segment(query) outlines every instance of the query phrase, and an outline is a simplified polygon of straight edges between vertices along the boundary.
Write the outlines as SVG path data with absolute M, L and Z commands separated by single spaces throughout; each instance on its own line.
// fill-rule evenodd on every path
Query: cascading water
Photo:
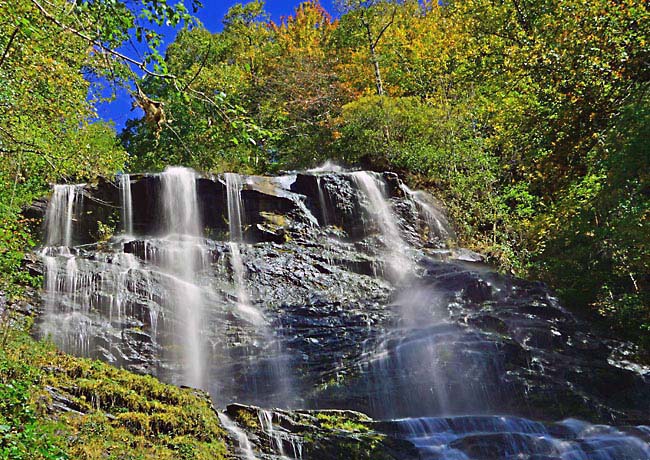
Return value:
M 401 436 L 415 444 L 419 449 L 424 460 L 517 459 L 602 460 L 644 460 L 650 458 L 650 446 L 636 437 L 607 426 L 598 426 L 571 419 L 556 424 L 546 424 L 516 417 L 496 416 L 457 416 L 459 417 L 406 419 L 394 421 Z M 635 430 L 642 431 L 644 427 L 636 427 Z
M 245 460 L 258 460 L 253 450 L 252 445 L 245 432 L 239 428 L 235 422 L 230 419 L 227 415 L 222 412 L 218 412 L 218 416 L 224 428 L 233 434 L 239 445 L 242 454 Z
M 302 440 L 294 436 L 284 428 L 276 426 L 273 419 L 273 412 L 266 410 L 258 410 L 258 418 L 262 431 L 268 438 L 270 442 L 269 448 L 280 456 L 282 460 L 302 460 L 303 456 L 303 449 Z M 290 456 L 285 453 L 285 444 L 290 446 Z
M 129 174 L 121 174 L 120 179 L 121 212 L 123 231 L 124 232 L 129 235 L 133 235 L 133 210 L 131 186 L 131 179 Z
M 59 246 L 72 247 L 72 234 L 75 206 L 83 189 L 83 185 L 55 185 L 53 191 L 45 217 L 46 233 L 46 246 L 50 247 Z
M 177 167 L 166 168 L 160 176 L 162 187 L 162 216 L 163 230 L 167 234 L 166 238 L 172 242 L 164 252 L 163 259 L 163 267 L 166 272 L 177 277 L 173 291 L 173 307 L 183 329 L 179 335 L 183 341 L 181 348 L 181 360 L 185 368 L 185 384 L 200 388 L 205 385 L 205 357 L 201 334 L 203 311 L 203 295 L 201 287 L 198 285 L 197 274 L 202 262 L 201 220 L 197 195 L 195 172 L 189 169 Z
M 327 226 L 331 220 L 329 216 L 327 202 L 325 196 L 325 191 L 322 184 L 321 177 L 317 177 L 317 183 L 319 199 L 319 203 L 321 211 L 321 216 L 323 221 L 323 225 Z
M 453 239 L 454 233 L 446 217 L 437 207 L 433 205 L 431 196 L 425 192 L 412 190 L 402 183 L 402 188 L 407 195 L 411 198 L 413 203 L 417 209 L 419 215 L 423 216 L 428 228 L 437 236 L 444 240 Z
M 237 402 L 271 407 L 356 409 L 383 420 L 396 437 L 416 445 L 422 459 L 648 460 L 649 427 L 640 426 L 614 428 L 573 421 L 543 423 L 492 414 L 509 413 L 558 421 L 572 414 L 549 413 L 554 407 L 578 407 L 583 414 L 606 414 L 611 400 L 615 417 L 629 409 L 616 409 L 630 398 L 633 410 L 646 411 L 644 385 L 613 358 L 606 344 L 594 340 L 540 285 L 501 278 L 486 267 L 453 261 L 444 245 L 454 234 L 436 202 L 385 174 L 334 171 L 330 165 L 322 170 L 294 173 L 273 179 L 225 174 L 221 180 L 202 177 L 187 168 L 170 168 L 158 175 L 121 176 L 113 185 L 55 186 L 46 214 L 44 246 L 40 252 L 44 274 L 43 313 L 38 320 L 38 330 L 67 352 L 98 358 L 140 372 L 153 373 L 170 382 L 205 388 L 219 405 Z M 295 433 L 291 416 L 278 417 L 276 411 L 260 409 L 257 435 L 248 437 L 233 420 L 221 415 L 223 425 L 235 436 L 245 460 L 313 458 L 307 438 Z M 98 243 L 95 221 L 111 222 L 121 217 L 120 234 Z M 385 276 L 375 276 L 375 266 L 388 265 Z M 600 383 L 608 374 L 613 385 Z M 589 377 L 596 366 L 599 377 Z M 312 413 L 300 415 L 314 421 Z
M 244 319 L 254 325 L 264 338 L 264 345 L 271 352 L 271 356 L 258 356 L 256 360 L 261 364 L 266 360 L 268 363 L 259 367 L 269 369 L 264 372 L 266 382 L 260 382 L 258 377 L 253 378 L 251 383 L 257 394 L 259 384 L 270 385 L 275 395 L 272 400 L 277 404 L 289 406 L 292 400 L 292 396 L 289 390 L 290 382 L 290 374 L 284 362 L 288 359 L 283 353 L 282 346 L 274 335 L 262 313 L 251 302 L 246 286 L 246 275 L 241 250 L 244 241 L 243 232 L 243 203 L 241 194 L 243 186 L 241 175 L 225 172 L 224 177 L 226 185 L 228 219 L 230 238 L 229 245 L 232 271 L 237 293 L 237 309 L 242 315 Z
M 386 198 L 385 184 L 382 179 L 372 173 L 364 171 L 358 171 L 351 174 L 365 195 L 364 205 L 368 214 L 375 222 L 383 237 L 388 263 L 390 277 L 397 280 L 403 280 L 413 273 L 413 264 L 409 256 L 410 249 L 402 237 L 397 223 L 397 219 L 391 208 L 391 204 Z
M 230 240 L 229 244 L 231 253 L 231 263 L 235 285 L 237 290 L 237 308 L 247 320 L 256 325 L 262 326 L 266 323 L 262 314 L 252 306 L 246 287 L 245 278 L 245 271 L 241 253 L 240 246 L 243 242 L 242 213 L 243 208 L 241 196 L 242 184 L 241 176 L 233 173 L 225 173 L 224 176 L 226 184 L 228 217 Z

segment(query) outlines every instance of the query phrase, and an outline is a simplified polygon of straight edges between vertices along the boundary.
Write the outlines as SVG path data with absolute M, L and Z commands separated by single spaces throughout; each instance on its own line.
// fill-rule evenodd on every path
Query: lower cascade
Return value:
M 429 193 L 409 190 L 394 173 L 347 171 L 328 165 L 275 177 L 245 176 L 229 173 L 211 176 L 174 166 L 159 174 L 125 174 L 93 184 L 55 185 L 50 198 L 25 211 L 44 219 L 44 234 L 32 268 L 44 274 L 41 310 L 36 323 L 37 334 L 71 354 L 99 359 L 136 372 L 152 374 L 168 382 L 206 390 L 218 408 L 222 426 L 231 434 L 236 459 L 409 459 L 650 460 L 650 369 L 628 361 L 632 345 L 598 336 L 564 307 L 544 285 L 496 273 L 477 253 L 458 247 L 443 207 Z

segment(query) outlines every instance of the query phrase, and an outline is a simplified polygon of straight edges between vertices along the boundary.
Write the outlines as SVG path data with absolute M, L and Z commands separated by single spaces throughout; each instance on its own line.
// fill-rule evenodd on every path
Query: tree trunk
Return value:
M 376 54 L 375 48 L 371 43 L 370 50 L 371 60 L 374 68 L 375 80 L 377 95 L 382 96 L 384 95 L 383 83 L 382 80 L 379 63 Z

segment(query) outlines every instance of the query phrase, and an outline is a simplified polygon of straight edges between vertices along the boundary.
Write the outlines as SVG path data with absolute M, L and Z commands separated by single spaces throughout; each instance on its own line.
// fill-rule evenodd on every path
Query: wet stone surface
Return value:
M 602 436 L 560 424 L 539 424 L 531 435 L 516 420 L 499 430 L 470 430 L 448 425 L 462 422 L 433 417 L 474 414 L 478 424 L 486 414 L 505 414 L 550 422 L 570 417 L 629 427 L 614 436 L 619 459 L 637 452 L 625 436 L 645 439 L 650 397 L 645 368 L 626 361 L 628 345 L 595 336 L 541 284 L 499 275 L 481 262 L 482 256 L 454 246 L 452 229 L 434 198 L 410 191 L 391 173 L 303 172 L 272 178 L 240 176 L 236 181 L 177 172 L 178 176 L 140 175 L 83 186 L 58 186 L 48 204 L 39 200 L 26 213 L 46 217 L 42 247 L 28 266 L 45 277 L 36 330 L 70 353 L 96 358 L 142 373 L 151 373 L 177 385 L 198 382 L 221 408 L 233 403 L 295 410 L 271 412 L 272 424 L 261 408 L 231 405 L 227 412 L 249 435 L 259 455 L 299 458 L 295 438 L 302 438 L 305 458 L 336 458 L 349 442 L 383 458 L 463 458 L 521 458 L 566 458 L 562 441 L 577 452 L 598 451 Z M 164 198 L 173 180 L 191 189 L 196 231 L 185 231 L 183 219 L 172 234 Z M 338 432 L 324 415 L 299 410 L 344 408 L 394 422 L 351 421 Z M 132 222 L 124 224 L 124 183 L 130 186 Z M 238 211 L 242 241 L 232 240 L 233 209 Z M 112 237 L 102 240 L 99 222 L 116 223 Z M 276 425 L 290 433 L 278 441 L 269 433 Z M 304 436 L 309 427 L 318 433 L 310 446 Z M 241 410 L 259 423 L 247 428 Z M 191 368 L 192 355 L 200 356 L 200 371 Z M 590 453 L 575 458 L 610 458 Z M 412 431 L 419 422 L 424 434 Z

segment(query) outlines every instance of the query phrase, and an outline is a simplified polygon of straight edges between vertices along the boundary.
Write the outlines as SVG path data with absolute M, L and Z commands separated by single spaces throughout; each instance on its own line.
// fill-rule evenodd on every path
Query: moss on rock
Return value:
M 114 368 L 101 362 L 78 358 L 61 353 L 49 344 L 33 340 L 24 329 L 11 331 L 9 340 L 0 352 L 0 393 L 5 397 L 0 407 L 0 457 L 16 459 L 145 460 L 207 459 L 214 460 L 226 458 L 225 435 L 209 397 L 201 391 L 164 384 L 150 376 L 142 376 Z

